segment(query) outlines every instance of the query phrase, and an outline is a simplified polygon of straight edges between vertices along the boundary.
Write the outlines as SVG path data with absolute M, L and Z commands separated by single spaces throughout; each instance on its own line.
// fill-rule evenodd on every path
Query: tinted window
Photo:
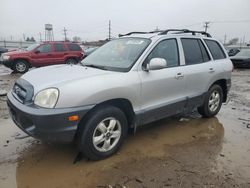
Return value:
M 204 45 L 201 40 L 198 40 L 199 45 L 202 53 L 203 58 L 203 62 L 206 62 L 210 60 L 210 58 L 206 49 Z
M 153 58 L 162 58 L 166 60 L 167 62 L 167 66 L 170 67 L 178 66 L 179 64 L 179 57 L 177 43 L 175 39 L 170 39 L 162 41 L 152 50 L 152 51 L 149 55 L 146 60 L 146 64 L 147 63 Z
M 51 52 L 51 45 L 49 44 L 43 44 L 45 45 L 41 45 L 40 48 L 39 46 L 37 50 L 41 52 L 39 53 L 46 53 Z
M 224 59 L 226 56 L 218 42 L 210 40 L 205 40 L 206 43 L 214 59 L 215 60 L 220 59 Z
M 59 43 L 55 43 L 57 44 L 54 44 L 55 50 L 56 52 L 60 52 L 65 51 L 64 45 Z
M 76 44 L 70 43 L 72 44 L 68 44 L 68 47 L 70 51 L 81 51 L 81 48 Z
M 204 62 L 203 57 L 202 51 L 200 46 L 199 41 L 198 39 L 181 39 L 182 44 L 184 52 L 185 60 L 186 65 L 190 65 L 195 64 L 202 63 Z

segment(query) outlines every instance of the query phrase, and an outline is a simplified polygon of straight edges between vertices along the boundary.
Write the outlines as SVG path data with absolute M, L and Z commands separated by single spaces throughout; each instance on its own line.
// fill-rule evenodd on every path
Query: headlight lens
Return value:
M 2 59 L 3 57 L 3 60 L 9 60 L 10 58 L 11 57 L 7 55 L 3 55 Z
M 57 102 L 59 95 L 59 90 L 55 88 L 48 88 L 50 89 L 46 89 L 39 92 L 35 97 L 34 103 L 39 106 L 41 107 L 48 108 L 54 108 Z

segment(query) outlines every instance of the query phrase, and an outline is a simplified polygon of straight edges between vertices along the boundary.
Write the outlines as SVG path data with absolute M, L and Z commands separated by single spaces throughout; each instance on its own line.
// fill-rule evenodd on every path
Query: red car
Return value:
M 84 55 L 82 48 L 77 44 L 70 42 L 43 42 L 45 43 L 31 45 L 29 47 L 22 51 L 17 51 L 9 52 L 2 54 L 1 59 L 0 58 L 1 63 L 10 68 L 16 72 L 21 73 L 27 72 L 29 68 L 34 67 L 38 67 L 57 64 L 64 64 L 62 63 L 71 64 L 75 64 L 79 62 L 79 61 L 83 59 Z

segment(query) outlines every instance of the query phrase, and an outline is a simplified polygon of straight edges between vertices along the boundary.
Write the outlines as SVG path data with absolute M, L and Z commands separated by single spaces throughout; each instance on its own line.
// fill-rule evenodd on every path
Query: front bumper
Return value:
M 2 64 L 9 68 L 12 68 L 14 61 L 10 60 L 0 60 L 0 64 Z
M 22 130 L 26 133 L 31 136 L 42 140 L 46 142 L 64 143 L 68 143 L 73 141 L 78 125 L 81 119 L 94 105 L 84 106 L 85 107 L 66 108 L 54 109 L 38 108 L 32 104 L 28 105 L 23 104 L 14 97 L 10 91 L 7 96 L 8 99 L 7 102 L 11 116 L 16 125 Z M 74 115 L 79 115 L 79 120 L 72 122 L 68 120 L 68 117 Z

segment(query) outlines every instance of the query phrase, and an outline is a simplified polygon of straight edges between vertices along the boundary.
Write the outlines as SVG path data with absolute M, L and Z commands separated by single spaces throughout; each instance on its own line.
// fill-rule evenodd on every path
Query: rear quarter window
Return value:
M 204 40 L 210 51 L 214 60 L 217 60 L 226 58 L 226 56 L 222 48 L 218 42 L 216 41 L 206 39 Z
M 67 44 L 68 47 L 70 51 L 81 51 L 81 49 L 79 45 L 71 43 L 72 44 Z

